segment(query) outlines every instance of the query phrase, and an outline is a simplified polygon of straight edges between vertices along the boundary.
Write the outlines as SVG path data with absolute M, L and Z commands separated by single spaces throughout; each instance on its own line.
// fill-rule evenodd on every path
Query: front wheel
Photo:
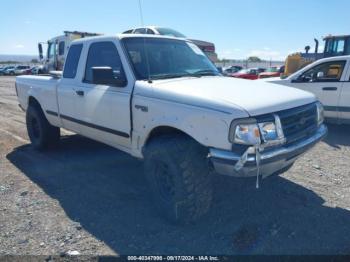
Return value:
M 209 210 L 212 200 L 212 186 L 210 174 L 207 162 L 207 150 L 195 141 L 189 138 L 179 135 L 174 136 L 163 136 L 150 142 L 146 149 L 145 156 L 145 172 L 149 182 L 157 208 L 164 217 L 173 222 L 183 224 L 187 224 L 195 221 L 202 217 Z
M 38 105 L 30 105 L 27 110 L 26 115 L 26 122 L 28 135 L 32 144 L 35 149 L 40 150 L 45 149 L 57 143 L 60 137 L 60 128 L 52 126 L 47 120 L 44 114 L 41 109 Z

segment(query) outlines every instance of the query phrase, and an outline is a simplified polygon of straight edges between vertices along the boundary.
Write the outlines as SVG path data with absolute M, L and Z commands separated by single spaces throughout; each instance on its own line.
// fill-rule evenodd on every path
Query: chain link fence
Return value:
M 226 68 L 232 66 L 240 66 L 244 68 L 260 68 L 279 67 L 284 65 L 284 61 L 265 61 L 255 62 L 251 62 L 247 60 L 231 60 L 227 61 L 224 61 L 215 63 L 217 67 Z

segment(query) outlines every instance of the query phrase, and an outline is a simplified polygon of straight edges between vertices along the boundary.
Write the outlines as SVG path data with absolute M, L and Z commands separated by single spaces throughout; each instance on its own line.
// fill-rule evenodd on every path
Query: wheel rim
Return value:
M 157 184 L 158 191 L 160 196 L 163 200 L 168 202 L 173 200 L 175 195 L 175 186 L 174 177 L 171 173 L 167 164 L 162 162 L 158 162 L 156 165 L 155 173 Z
M 40 138 L 40 129 L 39 124 L 36 118 L 32 118 L 31 121 L 32 133 L 33 137 L 37 139 Z

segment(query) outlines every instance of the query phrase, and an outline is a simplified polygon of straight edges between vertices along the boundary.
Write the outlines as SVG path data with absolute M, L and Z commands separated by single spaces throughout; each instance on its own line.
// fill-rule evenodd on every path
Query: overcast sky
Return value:
M 291 1 L 271 0 L 251 0 L 247 1 L 223 0 L 141 0 L 143 10 L 144 24 L 149 25 L 156 25 L 173 28 L 192 38 L 214 42 L 220 58 L 244 58 L 255 55 L 264 59 L 283 60 L 287 54 L 303 50 L 305 45 L 314 46 L 313 39 L 330 34 L 350 34 L 349 19 L 350 1 L 346 0 L 331 1 L 327 0 L 295 0 Z M 22 54 L 37 55 L 37 42 L 48 40 L 55 36 L 63 34 L 63 30 L 76 30 L 109 34 L 116 34 L 141 24 L 138 0 L 93 0 L 87 1 L 77 0 L 44 1 L 26 0 L 1 1 L 0 16 L 0 54 Z

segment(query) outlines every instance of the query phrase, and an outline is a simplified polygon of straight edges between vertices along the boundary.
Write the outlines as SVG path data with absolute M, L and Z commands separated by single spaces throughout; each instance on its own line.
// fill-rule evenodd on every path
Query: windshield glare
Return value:
M 168 28 L 159 28 L 159 27 L 155 29 L 158 31 L 160 35 L 171 36 L 181 38 L 186 38 L 186 36 L 172 29 Z
M 240 74 L 246 74 L 250 73 L 250 70 L 246 69 L 243 69 L 237 72 Z
M 129 58 L 133 67 L 138 80 L 168 78 L 173 77 L 211 75 L 218 75 L 220 74 L 217 69 L 197 46 L 192 43 L 180 40 L 165 39 L 157 38 L 138 38 L 125 38 L 122 41 L 129 55 Z
M 271 67 L 273 68 L 269 68 L 265 71 L 268 72 L 279 72 L 279 68 L 275 67 Z

